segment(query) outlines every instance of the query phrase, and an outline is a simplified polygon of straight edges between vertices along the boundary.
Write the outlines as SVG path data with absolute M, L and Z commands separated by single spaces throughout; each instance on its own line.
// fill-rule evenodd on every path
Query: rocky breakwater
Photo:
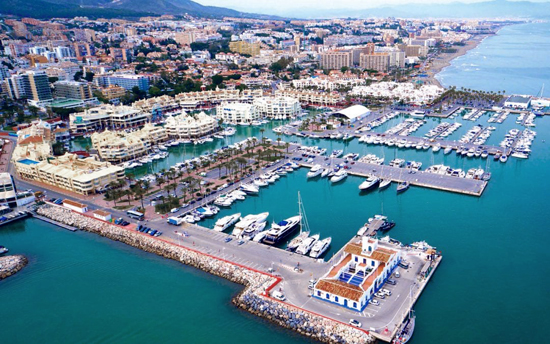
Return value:
M 282 326 L 323 342 L 342 343 L 360 343 L 373 342 L 373 338 L 364 332 L 346 325 L 270 299 L 266 294 L 270 287 L 277 283 L 277 279 L 270 275 L 246 268 L 218 258 L 176 245 L 160 239 L 155 238 L 80 214 L 60 207 L 49 205 L 45 205 L 37 210 L 38 214 L 60 223 L 98 234 L 103 236 L 164 257 L 178 261 L 245 286 L 244 290 L 232 301 L 235 305 L 252 313 L 265 318 Z
M 25 256 L 19 255 L 12 255 L 10 256 L 0 257 L 0 280 L 8 277 L 13 275 L 22 269 L 28 262 Z

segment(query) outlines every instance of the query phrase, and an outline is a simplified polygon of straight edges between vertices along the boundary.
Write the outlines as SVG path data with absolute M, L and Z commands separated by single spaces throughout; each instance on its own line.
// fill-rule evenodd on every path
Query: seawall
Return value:
M 9 255 L 11 256 L 0 257 L 0 280 L 9 277 L 13 275 L 19 271 L 25 266 L 26 266 L 28 262 L 27 258 L 21 255 Z
M 265 318 L 279 325 L 320 341 L 330 343 L 362 343 L 373 342 L 373 338 L 366 332 L 350 326 L 292 306 L 269 297 L 269 291 L 279 283 L 280 279 L 266 273 L 255 270 L 157 238 L 84 215 L 58 206 L 45 205 L 37 210 L 38 214 L 60 223 L 94 233 L 170 259 L 176 260 L 246 287 L 231 301 L 237 306 L 254 314 Z

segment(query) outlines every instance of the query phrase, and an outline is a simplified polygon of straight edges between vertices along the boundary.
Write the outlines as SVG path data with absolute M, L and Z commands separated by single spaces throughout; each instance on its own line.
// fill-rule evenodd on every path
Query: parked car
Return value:
M 380 293 L 382 293 L 387 296 L 391 296 L 392 294 L 390 290 L 382 288 L 382 289 L 379 290 Z
M 374 305 L 376 306 L 380 306 L 380 302 L 379 301 L 375 299 L 371 299 L 369 302 L 369 303 Z
M 391 285 L 396 285 L 396 281 L 392 279 L 388 279 L 386 282 Z
M 227 243 L 231 241 L 233 239 L 230 237 L 228 237 L 223 240 Z
M 378 292 L 377 292 L 373 295 L 376 297 L 383 299 L 385 299 L 385 294 Z
M 361 328 L 362 326 L 361 322 L 358 322 L 360 321 L 354 319 L 350 319 L 349 324 L 356 327 Z

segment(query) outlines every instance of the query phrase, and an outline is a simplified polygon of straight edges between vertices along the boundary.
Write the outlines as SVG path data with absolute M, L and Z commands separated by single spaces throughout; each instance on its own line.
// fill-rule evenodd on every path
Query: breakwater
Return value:
M 0 280 L 9 277 L 13 275 L 22 269 L 28 262 L 27 258 L 21 255 L 12 255 L 10 256 L 0 257 Z
M 279 325 L 320 341 L 332 343 L 361 343 L 372 342 L 373 338 L 366 332 L 352 327 L 346 324 L 323 317 L 272 299 L 268 296 L 271 289 L 280 282 L 279 278 L 225 260 L 168 242 L 162 239 L 156 238 L 80 214 L 61 207 L 50 205 L 44 205 L 37 210 L 38 214 L 60 223 L 104 236 L 110 239 L 122 242 L 145 251 L 189 265 L 246 287 L 231 301 L 239 307 L 259 316 L 263 317 Z

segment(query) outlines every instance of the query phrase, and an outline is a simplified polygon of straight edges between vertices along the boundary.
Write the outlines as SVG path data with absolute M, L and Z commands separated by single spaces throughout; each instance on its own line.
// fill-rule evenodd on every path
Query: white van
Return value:
M 386 295 L 386 296 L 390 296 L 392 295 L 391 291 L 383 288 L 378 291 L 380 292 Z
M 400 278 L 400 274 L 398 270 L 395 270 L 394 275 L 396 278 Z

